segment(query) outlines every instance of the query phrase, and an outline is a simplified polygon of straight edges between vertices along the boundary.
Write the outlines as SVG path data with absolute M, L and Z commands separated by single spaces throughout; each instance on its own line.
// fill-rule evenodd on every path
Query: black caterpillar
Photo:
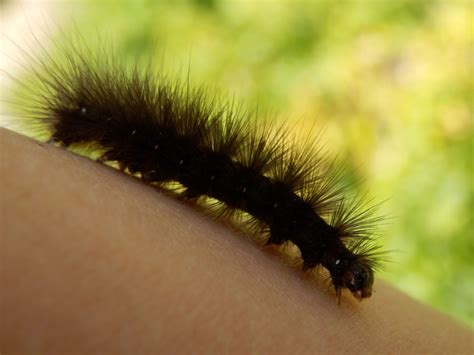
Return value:
M 373 209 L 359 199 L 347 198 L 345 190 L 338 177 L 339 170 L 321 154 L 317 144 L 311 142 L 299 148 L 297 142 L 289 143 L 286 126 L 258 125 L 253 116 L 231 100 L 227 101 L 207 95 L 204 88 L 190 88 L 189 83 L 181 84 L 152 73 L 150 69 L 140 70 L 137 65 L 127 69 L 113 53 L 101 51 L 98 55 L 72 45 L 60 48 L 61 60 L 48 54 L 41 59 L 25 53 L 29 61 L 29 70 L 34 73 L 33 82 L 22 83 L 31 95 L 23 104 L 35 127 L 47 128 L 51 141 L 66 146 L 92 146 L 101 152 L 99 162 L 116 162 L 121 170 L 140 177 L 148 184 L 180 183 L 184 189 L 180 195 L 185 199 L 196 199 L 206 195 L 223 203 L 229 211 L 245 211 L 257 222 L 265 226 L 268 237 L 266 244 L 280 244 L 291 242 L 299 248 L 305 271 L 321 265 L 329 271 L 338 299 L 346 287 L 358 299 L 371 297 L 374 278 L 374 268 L 378 266 L 380 251 L 373 238 L 374 227 L 381 220 L 373 215 Z

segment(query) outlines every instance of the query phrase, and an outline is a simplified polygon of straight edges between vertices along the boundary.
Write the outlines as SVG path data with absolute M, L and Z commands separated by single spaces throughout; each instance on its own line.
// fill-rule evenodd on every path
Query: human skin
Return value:
M 1 175 L 1 226 L 0 267 L 1 297 L 0 350 L 1 354 L 18 353 L 92 353 L 129 354 L 133 353 L 280 354 L 346 353 L 460 354 L 473 352 L 473 332 L 444 315 L 415 301 L 382 281 L 376 280 L 375 293 L 370 299 L 359 302 L 350 296 L 343 297 L 339 306 L 332 291 L 327 291 L 318 284 L 300 276 L 299 272 L 286 264 L 274 253 L 261 249 L 250 239 L 226 226 L 205 216 L 201 211 L 123 173 L 65 150 L 36 141 L 0 128 Z

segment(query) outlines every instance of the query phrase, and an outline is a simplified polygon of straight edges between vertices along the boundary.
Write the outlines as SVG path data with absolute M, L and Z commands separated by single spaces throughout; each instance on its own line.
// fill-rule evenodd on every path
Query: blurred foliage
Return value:
M 58 3 L 47 12 L 63 30 L 73 21 L 72 31 L 79 29 L 86 39 L 97 38 L 97 32 L 111 40 L 123 56 L 132 60 L 156 55 L 158 64 L 167 71 L 187 72 L 189 64 L 194 81 L 219 87 L 254 106 L 281 112 L 280 119 L 295 119 L 296 129 L 304 129 L 315 122 L 324 127 L 324 141 L 328 150 L 348 157 L 353 177 L 364 181 L 358 189 L 368 190 L 379 200 L 388 199 L 380 209 L 393 218 L 383 228 L 383 241 L 386 249 L 396 250 L 381 276 L 403 291 L 474 326 L 472 202 L 474 193 L 471 156 L 473 131 L 472 122 L 472 8 L 468 2 L 426 1 L 365 1 L 263 2 L 206 0 L 184 1 L 151 1 Z

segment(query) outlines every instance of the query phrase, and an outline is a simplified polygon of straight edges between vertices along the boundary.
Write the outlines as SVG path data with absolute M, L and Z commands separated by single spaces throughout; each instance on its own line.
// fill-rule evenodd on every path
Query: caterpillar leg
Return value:
M 58 147 L 65 148 L 68 146 L 65 143 L 53 135 L 45 142 L 49 145 L 55 146 Z
M 100 163 L 104 163 L 111 160 L 108 155 L 107 153 L 108 152 L 104 153 L 97 158 L 96 157 L 96 161 Z

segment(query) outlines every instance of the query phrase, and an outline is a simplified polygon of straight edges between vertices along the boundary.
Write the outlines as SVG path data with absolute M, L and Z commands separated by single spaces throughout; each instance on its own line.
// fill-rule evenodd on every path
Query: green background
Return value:
M 94 41 L 98 33 L 109 42 L 129 61 L 154 56 L 158 66 L 165 71 L 185 76 L 189 66 L 192 80 L 233 95 L 251 108 L 255 108 L 276 120 L 294 120 L 295 130 L 305 130 L 313 124 L 324 128 L 322 141 L 329 152 L 347 158 L 350 177 L 363 181 L 356 188 L 384 202 L 379 211 L 392 217 L 381 228 L 383 246 L 393 251 L 381 277 L 412 296 L 448 313 L 474 328 L 472 201 L 473 197 L 472 159 L 473 11 L 469 2 L 368 0 L 364 1 L 222 1 L 191 1 L 51 2 L 43 12 L 44 21 L 54 23 L 46 32 L 56 34 L 56 27 L 65 32 L 79 30 L 86 40 Z M 5 9 L 15 4 L 7 1 L 0 5 Z

